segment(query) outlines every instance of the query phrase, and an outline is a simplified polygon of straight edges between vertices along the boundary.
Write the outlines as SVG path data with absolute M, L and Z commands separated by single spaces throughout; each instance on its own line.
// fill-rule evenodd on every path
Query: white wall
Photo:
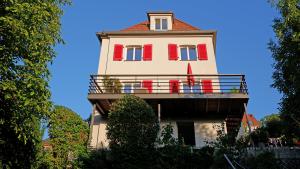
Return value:
M 189 62 L 192 68 L 193 74 L 217 74 L 217 69 L 214 50 L 213 43 L 213 37 L 208 35 L 206 36 L 167 36 L 161 37 L 152 35 L 152 37 L 148 36 L 134 37 L 112 37 L 109 39 L 103 39 L 101 49 L 99 64 L 98 74 L 187 74 L 187 66 Z M 168 59 L 168 44 L 173 43 L 179 45 L 189 45 L 206 44 L 207 48 L 208 60 L 186 61 L 180 61 L 180 51 L 178 47 L 178 51 L 179 59 L 176 61 L 172 61 Z M 152 61 L 126 61 L 126 45 L 143 45 L 146 44 L 153 44 L 152 55 Z M 113 57 L 114 47 L 115 44 L 121 44 L 124 46 L 123 51 L 123 61 L 113 61 Z

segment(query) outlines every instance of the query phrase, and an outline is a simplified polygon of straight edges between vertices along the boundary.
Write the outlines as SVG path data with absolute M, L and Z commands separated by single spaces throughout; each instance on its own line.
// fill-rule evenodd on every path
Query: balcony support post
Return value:
M 160 125 L 161 119 L 161 104 L 158 104 L 158 121 Z

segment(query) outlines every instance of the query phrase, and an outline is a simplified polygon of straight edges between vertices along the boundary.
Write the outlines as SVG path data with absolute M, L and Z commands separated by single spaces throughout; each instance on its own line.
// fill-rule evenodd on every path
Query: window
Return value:
M 166 19 L 159 18 L 155 19 L 155 30 L 167 30 L 168 28 L 167 19 Z
M 124 93 L 139 93 L 141 90 L 141 83 L 139 82 L 132 83 L 128 82 L 125 82 L 124 87 Z
M 179 139 L 183 139 L 185 145 L 189 145 L 194 146 L 195 144 L 195 135 L 194 122 L 177 122 L 178 132 L 178 137 Z
M 181 60 L 185 61 L 190 60 L 197 60 L 197 57 L 196 50 L 195 46 L 182 46 L 181 48 L 180 46 Z
M 193 86 L 189 86 L 186 82 L 184 85 L 183 83 L 183 92 L 187 94 L 192 93 L 196 93 L 194 94 L 198 93 L 198 95 L 201 91 L 200 90 L 200 84 L 199 83 L 195 83 Z
M 124 93 L 131 93 L 132 92 L 131 89 L 132 91 L 131 85 L 132 84 L 125 84 L 124 87 Z
M 140 46 L 136 47 L 128 47 L 127 50 L 127 56 L 126 60 L 131 61 L 141 61 L 142 53 L 142 47 L 138 47 Z

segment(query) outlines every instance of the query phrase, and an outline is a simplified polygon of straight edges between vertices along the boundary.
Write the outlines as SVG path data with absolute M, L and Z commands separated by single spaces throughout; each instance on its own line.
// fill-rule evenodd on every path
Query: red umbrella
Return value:
M 195 82 L 195 81 L 194 77 L 192 73 L 192 69 L 190 65 L 190 63 L 188 63 L 187 76 L 188 85 L 191 86 L 193 86 Z

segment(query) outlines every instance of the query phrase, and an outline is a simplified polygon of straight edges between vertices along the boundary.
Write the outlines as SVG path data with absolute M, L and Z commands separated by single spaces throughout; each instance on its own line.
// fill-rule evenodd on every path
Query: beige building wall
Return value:
M 174 34 L 172 37 L 168 36 L 151 36 L 129 37 L 123 36 L 115 37 L 111 37 L 108 39 L 103 39 L 102 41 L 99 64 L 98 74 L 109 74 L 113 75 L 128 74 L 158 74 L 187 74 L 187 68 L 189 62 L 192 68 L 193 74 L 218 74 L 217 70 L 216 61 L 213 43 L 213 38 L 211 35 L 201 36 L 181 36 L 176 37 Z M 206 44 L 207 50 L 208 60 L 186 61 L 181 61 L 180 56 L 180 45 L 196 45 L 199 44 Z M 152 44 L 152 61 L 126 61 L 126 52 L 127 54 L 126 45 L 143 45 L 146 44 Z M 179 59 L 175 61 L 168 59 L 168 44 L 178 44 L 178 49 L 177 47 Z M 121 44 L 124 46 L 123 51 L 123 61 L 113 61 L 114 45 L 116 44 Z
M 223 120 L 195 120 L 194 122 L 195 134 L 195 147 L 201 147 L 206 146 L 208 142 L 212 142 L 216 140 L 217 136 L 217 131 L 219 127 L 221 127 L 224 122 Z M 95 120 L 96 123 L 93 125 L 91 147 L 96 148 L 108 148 L 108 140 L 106 134 L 107 130 L 106 129 L 107 122 L 105 121 L 101 121 Z M 167 120 L 169 121 L 162 121 L 160 124 L 160 129 L 159 136 L 161 136 L 161 133 L 164 127 L 169 124 L 173 127 L 173 132 L 172 136 L 177 139 L 178 139 L 178 134 L 177 121 L 171 120 Z M 97 115 L 95 118 L 96 119 Z

